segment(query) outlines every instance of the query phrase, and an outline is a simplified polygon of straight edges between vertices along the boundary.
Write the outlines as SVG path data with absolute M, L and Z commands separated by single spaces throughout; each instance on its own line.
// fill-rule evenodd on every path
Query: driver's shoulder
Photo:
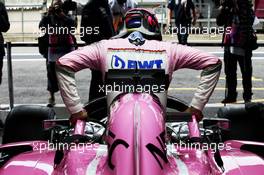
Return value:
M 137 46 L 133 44 L 126 38 L 115 38 L 117 39 L 113 39 L 103 40 L 99 42 L 105 47 L 103 48 L 122 48 L 124 49 L 129 48 L 127 49 L 133 48 L 138 49 L 153 50 L 160 50 L 165 51 L 168 53 L 172 47 L 172 44 L 174 43 L 169 42 L 153 40 L 145 40 L 145 42 L 143 45 L 139 46 Z
M 105 48 L 129 48 L 131 47 L 131 43 L 127 40 L 129 39 L 123 38 L 116 38 L 114 39 L 102 40 L 102 44 L 103 44 Z

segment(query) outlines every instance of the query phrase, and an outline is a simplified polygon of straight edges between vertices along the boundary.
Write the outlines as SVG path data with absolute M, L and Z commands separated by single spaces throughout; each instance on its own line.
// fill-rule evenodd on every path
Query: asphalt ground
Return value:
M 46 90 L 47 82 L 46 74 L 45 59 L 38 55 L 37 48 L 13 48 L 13 58 L 12 65 L 13 63 L 14 100 L 15 104 L 39 104 L 46 105 L 48 101 L 48 91 Z M 170 85 L 169 94 L 179 98 L 189 103 L 192 98 L 199 81 L 200 71 L 185 69 L 176 71 L 173 75 L 173 79 Z M 260 48 L 254 52 L 253 63 L 253 75 L 252 79 L 253 83 L 253 90 L 254 94 L 252 102 L 264 102 L 264 68 L 264 55 L 263 48 Z M 224 98 L 225 90 L 225 76 L 222 69 L 220 80 L 205 109 L 205 115 L 209 117 L 214 115 L 219 107 L 224 106 L 219 102 Z M 89 85 L 91 77 L 90 74 L 90 70 L 86 69 L 77 73 L 76 76 L 78 91 L 83 103 L 88 100 Z M 4 59 L 3 77 L 3 81 L 0 87 L 0 103 L 1 107 L 7 107 L 9 103 L 7 69 L 7 63 Z M 196 47 L 202 50 L 215 54 L 221 58 L 223 53 L 222 48 L 214 47 Z M 238 68 L 238 103 L 243 103 L 242 95 L 243 91 L 241 81 L 241 74 Z M 59 93 L 56 93 L 56 99 L 57 107 L 63 106 L 63 103 Z

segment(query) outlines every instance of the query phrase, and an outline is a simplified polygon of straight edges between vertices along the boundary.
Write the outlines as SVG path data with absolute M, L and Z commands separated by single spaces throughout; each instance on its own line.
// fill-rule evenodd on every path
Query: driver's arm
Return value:
M 188 68 L 198 70 L 202 70 L 200 77 L 200 82 L 192 100 L 190 106 L 190 111 L 195 113 L 195 111 L 201 112 L 208 101 L 216 86 L 220 75 L 221 69 L 221 62 L 219 58 L 213 55 L 199 50 L 191 47 L 180 45 L 172 44 L 172 52 L 173 62 L 175 63 L 172 64 L 174 67 L 170 69 L 176 70 L 182 68 Z M 198 121 L 203 116 L 198 116 Z
M 71 115 L 71 117 L 75 117 L 77 116 L 81 117 L 85 117 L 86 113 L 83 109 L 83 105 L 78 94 L 75 79 L 75 73 L 81 70 L 86 68 L 90 68 L 96 70 L 100 70 L 101 68 L 101 60 L 100 60 L 103 49 L 101 47 L 101 42 L 84 47 L 72 52 L 65 55 L 58 60 L 56 68 L 58 83 L 61 95 L 67 109 Z

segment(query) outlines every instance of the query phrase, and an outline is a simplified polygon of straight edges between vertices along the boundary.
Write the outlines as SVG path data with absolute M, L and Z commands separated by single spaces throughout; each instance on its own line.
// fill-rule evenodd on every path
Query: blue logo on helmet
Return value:
M 155 68 L 157 69 L 161 69 L 162 67 L 163 60 L 162 59 L 150 60 L 145 60 L 141 61 L 137 60 L 124 60 L 116 55 L 113 55 L 111 65 L 113 69 L 137 69 L 135 68 L 142 69 L 151 69 Z

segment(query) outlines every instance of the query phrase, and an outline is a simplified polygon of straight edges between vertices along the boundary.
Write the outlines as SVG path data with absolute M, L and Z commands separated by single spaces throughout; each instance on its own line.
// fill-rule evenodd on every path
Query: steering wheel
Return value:
M 92 100 L 92 101 L 87 103 L 84 108 L 87 112 L 88 110 L 89 117 L 92 121 L 97 122 L 95 121 L 102 122 L 100 121 L 106 117 L 107 117 L 107 100 L 106 96 Z M 170 108 L 178 111 L 181 112 L 185 111 L 188 107 L 187 103 L 175 97 L 169 96 L 167 98 L 167 108 Z

